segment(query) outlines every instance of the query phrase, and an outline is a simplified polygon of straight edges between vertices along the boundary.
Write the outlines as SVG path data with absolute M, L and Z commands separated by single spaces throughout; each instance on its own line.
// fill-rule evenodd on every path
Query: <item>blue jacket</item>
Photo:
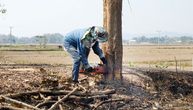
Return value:
M 79 30 L 75 30 L 67 34 L 66 35 L 64 38 L 64 42 L 66 42 L 70 44 L 71 45 L 76 48 L 79 53 L 80 57 L 81 55 L 81 60 L 84 66 L 85 65 L 89 65 L 88 60 L 86 56 L 86 50 L 87 48 L 81 43 L 81 39 L 87 30 L 88 32 L 88 29 L 77 29 Z M 103 53 L 99 46 L 99 42 L 97 40 L 94 45 L 93 44 L 92 48 L 95 54 L 97 54 L 99 57 L 100 58 L 104 57 Z

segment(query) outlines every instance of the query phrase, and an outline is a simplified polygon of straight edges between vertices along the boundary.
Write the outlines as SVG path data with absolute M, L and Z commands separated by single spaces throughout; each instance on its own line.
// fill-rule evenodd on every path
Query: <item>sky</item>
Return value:
M 12 32 L 15 36 L 29 37 L 37 35 L 42 35 L 46 33 L 59 33 L 64 34 L 74 29 L 81 28 L 89 27 L 95 25 L 102 26 L 103 22 L 103 0 L 0 0 L 0 3 L 5 5 L 6 10 L 7 8 L 7 13 L 3 15 L 0 13 L 0 34 L 9 34 L 10 27 L 13 27 Z M 193 0 L 130 0 L 131 8 L 129 7 L 128 0 L 123 0 L 123 8 L 122 17 L 123 21 L 122 23 L 123 33 L 136 34 L 147 34 L 159 32 L 173 32 L 178 33 L 193 34 Z

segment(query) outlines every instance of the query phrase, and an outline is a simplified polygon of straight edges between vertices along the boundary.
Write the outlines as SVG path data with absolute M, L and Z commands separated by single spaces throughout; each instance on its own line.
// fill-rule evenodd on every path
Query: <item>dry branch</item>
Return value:
M 52 105 L 50 109 L 47 110 L 54 110 L 60 103 L 64 101 L 71 95 L 78 90 L 78 87 L 75 88 L 65 96 L 61 99 L 56 102 L 56 103 Z
M 41 94 L 45 95 L 56 96 L 69 94 L 71 91 L 67 90 L 60 90 L 56 91 L 46 90 L 42 90 L 40 91 L 32 91 L 20 93 L 12 94 L 5 95 L 6 97 L 15 98 L 22 97 L 26 95 L 37 95 Z M 116 91 L 113 89 L 110 90 L 100 91 L 97 92 L 85 93 L 78 91 L 75 92 L 71 94 L 73 95 L 80 96 L 88 96 L 103 95 L 114 94 Z
M 97 108 L 103 104 L 112 102 L 125 101 L 125 99 L 110 99 L 108 100 L 102 101 L 98 103 L 93 106 L 92 110 L 96 110 Z
M 44 101 L 36 105 L 35 107 L 39 107 L 43 104 L 48 102 L 51 98 L 52 97 L 46 97 L 48 98 L 44 97 L 41 93 L 40 96 L 43 100 L 44 98 Z
M 59 109 L 62 110 L 63 110 L 63 108 L 61 104 L 59 104 Z M 58 97 L 58 101 L 59 100 L 62 98 Z
M 43 94 L 39 94 L 42 99 L 47 100 L 46 98 Z
M 84 94 L 85 93 L 87 92 L 86 88 L 81 85 L 77 85 L 83 90 L 84 90 Z
M 17 104 L 21 106 L 25 107 L 36 110 L 42 110 L 38 108 L 28 104 L 24 103 L 20 101 L 15 100 L 5 96 L 1 96 L 4 100 L 9 102 Z
M 46 103 L 50 101 L 48 100 L 44 100 L 44 101 L 36 105 L 35 107 L 39 107 L 38 108 L 45 104 Z
M 40 108 L 44 106 L 49 106 L 57 102 L 55 101 L 46 101 L 41 103 L 40 102 L 37 106 L 36 104 L 36 107 Z
M 0 110 L 27 110 L 25 109 L 20 108 L 9 106 L 0 106 Z
M 81 79 L 79 79 L 79 82 L 81 82 L 88 79 L 88 76 L 85 77 Z
M 100 95 L 85 97 L 81 97 L 73 95 L 72 95 L 68 97 L 68 100 L 72 100 L 78 102 L 90 102 L 94 100 L 95 99 L 107 99 L 110 97 L 107 95 Z M 35 106 L 39 108 L 40 108 L 44 106 L 48 106 L 53 104 L 57 102 L 52 100 L 46 100 L 48 101 L 44 101 L 40 103 L 37 105 Z M 85 105 L 83 106 L 87 106 L 89 105 Z

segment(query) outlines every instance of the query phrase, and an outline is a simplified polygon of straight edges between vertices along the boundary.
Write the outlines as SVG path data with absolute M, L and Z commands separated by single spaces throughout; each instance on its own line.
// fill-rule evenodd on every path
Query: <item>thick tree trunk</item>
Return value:
M 107 31 L 107 0 L 103 0 L 103 26 Z M 103 43 L 102 48 L 106 58 L 107 58 L 107 43 Z
M 122 55 L 123 51 L 122 42 L 122 0 L 105 0 L 103 1 L 104 3 L 104 26 L 107 31 L 108 31 L 109 35 L 108 43 L 103 45 L 104 52 L 108 62 L 107 68 L 108 66 L 108 72 L 107 79 L 112 80 L 116 79 L 121 80 L 122 78 Z

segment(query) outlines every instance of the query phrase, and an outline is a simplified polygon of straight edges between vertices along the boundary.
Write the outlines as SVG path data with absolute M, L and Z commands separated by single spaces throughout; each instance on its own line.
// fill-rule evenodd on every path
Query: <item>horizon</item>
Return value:
M 153 37 L 157 38 L 166 37 L 172 38 L 176 38 L 185 37 L 183 36 L 188 37 L 192 37 L 193 39 L 193 34 L 183 33 L 168 32 L 164 32 L 160 31 L 160 33 L 156 33 L 140 34 L 136 34 L 124 33 L 122 34 L 123 40 L 132 40 L 134 38 L 141 37 L 145 36 L 143 37 L 150 38 L 155 38 Z M 44 36 L 58 34 L 62 36 L 64 36 L 63 34 L 59 33 L 45 33 L 45 34 L 30 36 L 19 36 L 11 35 L 17 38 L 22 38 L 20 39 L 25 38 L 32 38 L 38 36 Z M 1 34 L 0 32 L 0 37 L 3 36 L 10 36 L 10 34 Z

